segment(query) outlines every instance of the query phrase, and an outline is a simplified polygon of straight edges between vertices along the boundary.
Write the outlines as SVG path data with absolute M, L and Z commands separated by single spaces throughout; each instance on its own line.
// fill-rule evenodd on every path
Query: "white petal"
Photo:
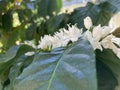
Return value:
M 112 29 L 111 27 L 107 26 L 103 26 L 102 29 L 102 38 L 106 36 L 111 33 Z
M 106 36 L 111 33 L 112 28 L 111 28 L 107 26 L 100 27 L 102 26 L 100 25 L 99 25 L 93 28 L 93 38 L 97 41 L 98 41 Z
M 108 48 L 109 49 L 113 49 L 114 48 L 114 44 L 112 43 L 112 39 L 113 35 L 110 35 L 106 37 L 101 41 L 102 46 L 107 49 Z
M 84 24 L 86 28 L 87 29 L 91 29 L 89 28 L 93 25 L 92 22 L 91 18 L 89 16 L 84 19 Z
M 93 45 L 94 49 L 94 50 L 98 49 L 102 51 L 103 49 L 100 42 L 94 41 Z
M 120 38 L 118 38 L 114 36 L 112 39 L 112 42 L 118 45 L 119 47 L 120 45 Z
M 93 30 L 92 35 L 93 33 L 93 38 L 97 41 L 99 41 L 101 39 L 102 35 L 102 30 L 101 25 L 99 25 L 93 28 Z
M 109 26 L 115 29 L 112 30 L 114 30 L 119 27 L 120 27 L 120 17 L 119 19 L 120 15 L 120 12 L 117 13 L 113 16 L 112 17 L 109 22 Z
M 87 30 L 84 35 L 85 38 L 89 41 L 92 46 L 94 50 L 99 49 L 102 51 L 103 50 L 100 42 L 95 40 L 92 35 L 92 33 L 88 30 Z

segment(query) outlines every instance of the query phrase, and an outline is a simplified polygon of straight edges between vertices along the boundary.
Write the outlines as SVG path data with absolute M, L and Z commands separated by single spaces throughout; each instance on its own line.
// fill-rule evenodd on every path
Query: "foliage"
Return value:
M 39 36 L 39 37 L 45 33 L 47 33 L 45 26 L 46 21 L 44 22 L 41 18 L 41 17 L 47 20 L 45 16 L 54 17 L 53 12 L 57 14 L 60 10 L 62 6 L 62 1 L 60 0 L 37 0 L 33 1 L 29 0 L 1 0 L 0 3 L 0 27 L 1 41 L 4 46 L 4 49 L 6 49 L 14 45 L 16 41 L 23 41 L 27 39 L 28 40 L 37 39 L 37 36 Z
M 58 14 L 61 8 L 62 4 L 62 0 L 31 0 L 0 0 L 0 34 L 1 38 L 0 41 L 4 46 L 1 51 L 6 53 L 0 55 L 0 90 L 74 90 L 72 89 L 79 90 L 115 90 L 116 86 L 120 84 L 120 73 L 119 69 L 120 65 L 120 60 L 114 52 L 110 49 L 103 48 L 103 51 L 97 50 L 94 51 L 90 42 L 83 37 L 79 38 L 76 42 L 69 42 L 67 47 L 59 47 L 52 50 L 48 52 L 42 51 L 38 48 L 34 48 L 28 45 L 21 44 L 17 46 L 14 46 L 16 41 L 22 42 L 25 40 L 31 40 L 35 39 L 38 45 L 39 38 L 45 34 L 52 34 L 60 28 L 65 27 L 70 23 L 75 24 L 80 28 L 84 28 L 84 32 L 85 30 L 83 19 L 89 15 L 93 20 L 93 24 L 96 25 L 101 24 L 102 26 L 107 25 L 110 19 L 113 14 L 119 11 L 120 0 L 105 0 L 97 4 L 95 4 L 88 2 L 86 6 L 75 9 L 71 14 L 67 13 Z M 119 28 L 112 34 L 120 38 L 119 32 Z M 33 52 L 35 53 L 32 55 L 28 55 L 25 53 L 29 53 Z M 15 23 L 18 19 L 18 23 L 16 25 Z M 10 47 L 11 47 L 7 52 L 6 50 Z M 120 46 L 115 45 L 118 47 Z
M 116 90 L 114 88 L 116 87 L 114 86 L 120 84 L 120 78 L 119 80 L 120 74 L 119 68 L 120 66 L 120 59 L 117 57 L 116 56 L 112 51 L 108 49 L 104 49 L 104 51 L 102 52 L 98 50 L 96 52 L 96 60 L 99 61 L 97 62 L 101 61 L 101 63 L 104 63 L 102 64 L 101 65 L 102 67 L 98 69 L 100 70 L 98 71 L 102 73 L 99 73 L 98 72 L 98 76 L 101 80 L 98 79 L 99 86 L 99 90 Z M 107 67 L 112 70 L 112 72 L 106 69 L 106 67 Z M 114 75 L 116 77 L 117 81 L 115 81 Z M 98 67 L 101 67 L 100 66 L 100 63 L 99 63 L 98 63 Z M 105 74 L 101 74 L 103 73 L 107 73 Z M 109 82 L 109 84 L 105 84 L 108 83 Z M 108 71 L 110 72 L 107 72 Z
M 28 57 L 30 56 L 25 56 L 25 54 L 27 51 L 31 51 L 31 48 L 28 46 L 23 46 L 25 45 L 19 46 L 15 46 L 10 49 L 7 53 L 1 56 L 1 57 L 0 64 L 1 62 L 0 70 L 1 74 L 0 77 L 1 83 L 4 89 L 7 90 L 28 90 L 26 89 L 33 90 L 37 89 L 42 90 L 62 90 L 60 89 L 67 90 L 72 90 L 74 89 L 79 90 L 80 88 L 83 90 L 96 90 L 97 86 L 95 63 L 95 57 L 94 52 L 89 42 L 82 38 L 76 42 L 71 46 L 66 49 L 64 48 L 57 48 L 53 50 L 50 52 L 41 52 L 37 53 L 37 51 L 35 55 Z M 9 86 L 6 86 L 5 82 L 9 81 L 7 80 L 10 80 L 8 84 L 7 85 Z M 13 52 L 10 56 L 9 52 Z M 24 49 L 25 47 L 26 49 L 26 50 Z M 89 52 L 87 51 L 88 49 L 89 51 Z M 4 57 L 3 59 L 1 58 Z M 3 78 L 4 75 L 4 80 Z
M 90 2 L 89 1 L 85 7 L 80 7 L 74 10 L 74 13 L 73 11 L 70 17 L 70 21 L 69 22 L 73 24 L 77 23 L 77 24 L 79 28 L 83 28 L 84 26 L 83 19 L 88 16 L 90 16 L 92 18 L 94 26 L 95 25 L 101 24 L 103 27 L 103 25 L 107 25 L 111 17 L 114 13 L 119 11 L 120 1 L 120 0 L 106 0 L 101 2 L 98 4 L 94 4 Z
M 68 42 L 68 45 L 65 47 L 57 47 L 50 51 L 42 51 L 42 50 L 38 48 L 34 48 L 28 45 L 20 44 L 22 45 L 15 46 L 11 48 L 4 54 L 0 56 L 1 60 L 0 61 L 0 79 L 1 83 L 0 84 L 2 89 L 5 90 L 28 90 L 26 89 L 33 90 L 62 90 L 60 89 L 67 90 L 74 90 L 72 89 L 81 90 L 111 90 L 115 90 L 116 86 L 120 83 L 119 74 L 119 62 L 120 58 L 118 54 L 117 56 L 113 49 L 111 50 L 111 46 L 109 45 L 108 49 L 103 48 L 102 52 L 101 50 L 100 52 L 99 48 L 94 51 L 93 49 L 94 45 L 91 44 L 90 40 L 88 41 L 85 34 L 89 32 L 87 30 L 82 36 L 80 33 L 80 36 L 78 40 L 71 43 Z M 100 41 L 98 42 L 102 42 L 107 36 L 111 36 L 109 34 L 105 34 L 107 35 Z M 99 26 L 93 27 L 92 32 L 96 32 L 94 28 L 98 27 Z M 72 29 L 75 31 L 76 28 L 70 28 L 69 33 Z M 29 53 L 34 52 L 33 55 Z M 65 29 L 63 33 L 66 33 Z M 104 30 L 105 28 L 100 27 Z M 57 35 L 62 33 L 59 32 Z M 105 32 L 103 31 L 101 30 L 101 32 Z M 98 37 L 94 37 L 94 39 L 96 38 Z M 110 32 L 110 29 L 109 31 L 106 32 Z M 73 38 L 75 38 L 74 35 Z M 107 27 L 106 30 L 108 29 Z

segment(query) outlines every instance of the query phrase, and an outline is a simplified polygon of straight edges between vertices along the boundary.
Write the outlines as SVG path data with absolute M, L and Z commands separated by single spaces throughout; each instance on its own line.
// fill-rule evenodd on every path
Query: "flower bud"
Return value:
M 84 19 L 84 24 L 86 28 L 87 29 L 91 29 L 89 28 L 93 25 L 92 22 L 91 18 L 89 16 Z

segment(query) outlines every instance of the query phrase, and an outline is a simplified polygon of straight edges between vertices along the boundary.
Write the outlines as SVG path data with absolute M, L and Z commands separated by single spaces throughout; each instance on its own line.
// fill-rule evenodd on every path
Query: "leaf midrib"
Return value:
M 58 67 L 60 62 L 61 62 L 62 59 L 61 58 L 67 54 L 69 52 L 70 48 L 75 46 L 77 44 L 73 44 L 73 45 L 63 52 L 63 53 L 60 57 L 56 66 L 53 72 L 49 81 L 49 86 L 48 84 L 47 90 L 49 90 L 51 86 L 51 84 L 55 75 L 57 68 Z

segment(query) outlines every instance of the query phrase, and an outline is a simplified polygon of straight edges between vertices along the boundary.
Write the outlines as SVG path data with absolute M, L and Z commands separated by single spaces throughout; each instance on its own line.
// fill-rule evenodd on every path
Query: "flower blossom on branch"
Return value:
M 98 49 L 102 51 L 103 50 L 102 46 L 103 47 L 106 49 L 111 49 L 116 55 L 116 56 L 120 58 L 120 38 L 115 37 L 112 33 L 113 30 L 114 32 L 113 27 L 109 26 L 105 26 L 101 27 L 101 25 L 95 26 L 93 28 L 92 33 L 90 30 L 90 24 L 87 23 L 92 21 L 92 20 L 88 20 L 88 22 L 86 22 L 86 17 L 84 21 L 85 26 L 88 30 L 85 32 L 84 36 L 90 43 L 94 49 L 94 50 Z M 90 17 L 88 18 L 90 19 Z
M 63 47 L 68 46 L 66 45 L 70 42 L 68 41 L 74 42 L 78 40 L 78 38 L 82 36 L 82 29 L 78 29 L 76 26 L 76 25 L 69 26 L 68 24 L 68 30 L 67 30 L 64 28 L 59 30 L 59 32 L 56 32 L 53 36 L 49 35 L 45 35 L 45 36 L 40 38 L 42 39 L 39 41 L 38 49 L 39 47 L 40 49 L 49 51 L 55 48 L 59 47 Z
M 30 45 L 35 48 L 38 49 L 40 49 L 44 51 L 51 51 L 51 50 L 56 48 L 59 47 L 66 47 L 69 43 L 70 42 L 74 42 L 78 40 L 79 38 L 83 36 L 83 37 L 89 41 L 92 46 L 94 50 L 98 49 L 102 51 L 104 50 L 102 49 L 110 49 L 115 53 L 118 58 L 120 58 L 120 38 L 113 35 L 112 32 L 115 31 L 113 27 L 110 26 L 112 25 L 106 26 L 100 26 L 102 25 L 94 26 L 92 25 L 92 21 L 90 17 L 86 17 L 84 20 L 84 24 L 87 30 L 87 31 L 83 33 L 82 29 L 78 29 L 76 25 L 71 25 L 73 26 L 68 25 L 68 30 L 67 30 L 64 28 L 61 29 L 52 36 L 50 35 L 46 35 L 40 39 L 39 44 L 36 46 L 35 46 L 30 42 L 24 42 L 29 45 Z M 31 52 L 29 53 L 30 52 L 26 53 L 26 55 L 30 55 L 35 54 Z
M 111 49 L 116 55 L 116 56 L 120 58 L 120 48 L 119 48 L 114 44 L 114 40 L 117 39 L 114 35 L 110 34 L 112 35 L 109 35 L 102 40 L 101 43 L 102 46 L 107 49 Z

